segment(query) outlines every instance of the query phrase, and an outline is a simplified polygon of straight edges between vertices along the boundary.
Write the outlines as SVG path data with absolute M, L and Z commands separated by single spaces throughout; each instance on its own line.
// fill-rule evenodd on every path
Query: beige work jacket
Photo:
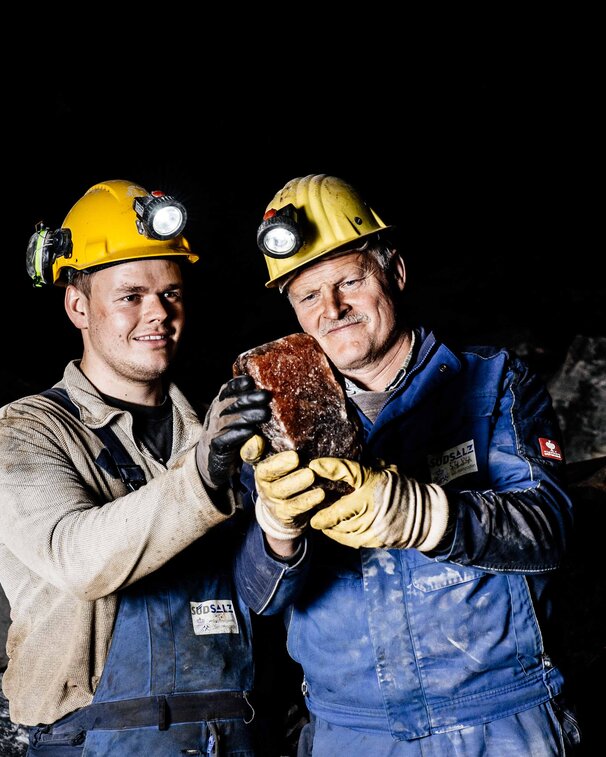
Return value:
M 108 653 L 117 607 L 116 592 L 152 572 L 213 527 L 231 516 L 212 505 L 195 464 L 195 448 L 202 426 L 191 405 L 174 384 L 168 389 L 173 405 L 173 449 L 166 468 L 133 440 L 131 414 L 105 404 L 97 391 L 79 369 L 79 360 L 68 363 L 61 384 L 81 411 L 82 423 L 49 399 L 34 394 L 0 408 L 0 581 L 12 608 L 7 644 L 8 666 L 3 679 L 3 691 L 9 700 L 11 720 L 26 725 L 50 723 L 91 701 Z M 126 495 L 124 485 L 94 464 L 103 445 L 91 429 L 109 422 L 135 462 L 144 470 L 148 484 Z

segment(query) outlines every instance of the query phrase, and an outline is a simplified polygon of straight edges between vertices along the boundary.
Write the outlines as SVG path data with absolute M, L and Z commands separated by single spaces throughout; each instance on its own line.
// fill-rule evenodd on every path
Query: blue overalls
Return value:
M 221 556 L 211 543 L 218 535 L 212 534 L 154 574 L 123 591 L 109 654 L 91 705 L 63 718 L 52 726 L 34 730 L 30 755 L 44 755 L 44 745 L 80 746 L 82 757 L 108 757 L 112 755 L 145 755 L 149 757 L 168 757 L 172 755 L 255 755 L 252 727 L 254 711 L 247 698 L 252 686 L 251 626 L 248 612 L 238 601 L 232 587 L 228 560 L 221 566 Z M 65 755 L 80 753 L 69 748 Z M 54 756 L 63 752 L 53 750 L 48 753 Z

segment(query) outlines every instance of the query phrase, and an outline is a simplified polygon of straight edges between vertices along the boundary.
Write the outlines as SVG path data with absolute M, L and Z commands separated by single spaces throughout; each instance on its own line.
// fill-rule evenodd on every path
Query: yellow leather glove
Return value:
M 345 481 L 354 488 L 353 492 L 343 496 L 334 503 L 314 514 L 310 522 L 311 526 L 341 544 L 356 548 L 366 547 L 385 548 L 415 548 L 421 551 L 429 551 L 437 545 L 445 532 L 448 518 L 448 503 L 444 489 L 434 484 L 424 484 L 400 475 L 395 465 L 376 469 L 371 469 L 349 460 L 337 458 L 319 458 L 309 462 L 309 468 L 319 476 L 334 481 Z
M 259 524 L 267 535 L 279 540 L 288 540 L 298 538 L 307 528 L 309 520 L 309 512 L 324 500 L 325 494 L 321 488 L 310 488 L 316 479 L 314 474 L 308 467 L 299 467 L 299 458 L 296 451 L 289 450 L 274 454 L 258 462 L 263 454 L 264 444 L 262 437 L 255 435 L 244 444 L 240 451 L 241 458 L 254 466 L 255 483 L 258 495 L 256 503 L 256 517 Z

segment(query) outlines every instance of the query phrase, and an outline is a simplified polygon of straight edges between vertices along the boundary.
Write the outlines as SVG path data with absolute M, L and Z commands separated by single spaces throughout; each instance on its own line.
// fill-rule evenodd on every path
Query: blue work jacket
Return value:
M 453 351 L 421 329 L 416 360 L 373 422 L 360 413 L 364 431 L 364 463 L 380 460 L 397 465 L 402 475 L 442 485 L 448 497 L 452 521 L 445 541 L 430 555 L 411 549 L 348 548 L 315 531 L 306 535 L 305 556 L 297 566 L 299 586 L 288 608 L 277 602 L 275 592 L 290 568 L 269 556 L 257 524 L 252 523 L 237 569 L 239 589 L 247 604 L 259 614 L 286 611 L 288 651 L 303 667 L 308 708 L 321 719 L 346 727 L 383 732 L 403 741 L 497 719 L 542 703 L 559 693 L 564 679 L 544 648 L 543 623 L 547 623 L 549 577 L 560 566 L 572 524 L 572 506 L 561 481 L 564 465 L 559 426 L 546 387 L 522 361 L 504 349 L 484 347 Z M 245 468 L 241 479 L 252 503 L 255 496 L 252 470 Z

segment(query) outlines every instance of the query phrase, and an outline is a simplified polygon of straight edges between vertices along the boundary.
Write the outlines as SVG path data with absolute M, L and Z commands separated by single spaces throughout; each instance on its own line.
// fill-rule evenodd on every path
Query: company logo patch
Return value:
M 239 633 L 237 619 L 232 601 L 229 598 L 224 600 L 209 600 L 201 602 L 190 602 L 191 613 L 194 632 L 197 635 L 203 635 L 225 633 Z
M 545 438 L 538 438 L 541 454 L 543 457 L 560 461 L 564 459 L 558 443 L 553 440 Z
M 432 482 L 441 485 L 443 485 L 454 479 L 464 475 L 478 471 L 475 450 L 474 439 L 468 441 L 448 449 L 442 453 L 437 455 L 429 455 L 428 462 Z

